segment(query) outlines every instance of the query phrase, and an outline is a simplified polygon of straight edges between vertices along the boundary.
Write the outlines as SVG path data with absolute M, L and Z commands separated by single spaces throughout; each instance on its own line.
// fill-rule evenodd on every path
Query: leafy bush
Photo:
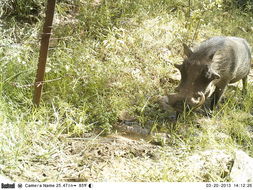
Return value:
M 11 19 L 17 22 L 24 23 L 24 22 L 31 23 L 38 21 L 40 14 L 41 16 L 41 11 L 44 10 L 45 3 L 41 0 L 2 0 L 0 3 L 0 17 L 3 19 Z
M 37 0 L 23 1 L 6 0 L 0 2 L 2 22 L 11 20 L 14 22 L 6 22 L 6 28 L 0 27 L 1 38 L 0 43 L 0 101 L 1 105 L 0 112 L 0 133 L 6 135 L 0 135 L 0 166 L 4 166 L 3 172 L 10 173 L 11 169 L 21 166 L 20 160 L 30 152 L 38 152 L 38 147 L 43 147 L 45 154 L 43 160 L 51 156 L 56 145 L 63 143 L 58 139 L 62 133 L 72 136 L 83 136 L 90 131 L 96 131 L 111 132 L 112 128 L 124 119 L 122 115 L 128 115 L 140 125 L 145 128 L 150 128 L 155 132 L 166 132 L 169 138 L 161 144 L 165 146 L 169 145 L 191 150 L 214 149 L 212 148 L 225 149 L 240 146 L 252 153 L 252 138 L 247 127 L 252 127 L 252 88 L 249 89 L 249 95 L 243 100 L 236 97 L 241 97 L 239 93 L 234 94 L 229 91 L 225 95 L 227 102 L 221 105 L 221 109 L 214 111 L 214 117 L 208 119 L 197 113 L 184 114 L 175 125 L 168 119 L 169 113 L 163 112 L 155 102 L 155 97 L 172 91 L 178 82 L 177 71 L 172 64 L 182 62 L 182 42 L 191 44 L 196 43 L 215 35 L 234 35 L 244 37 L 251 43 L 253 42 L 252 29 L 252 13 L 243 11 L 237 8 L 226 9 L 226 1 L 219 0 L 213 1 L 206 0 L 202 1 L 168 0 L 108 0 L 94 1 L 78 0 L 74 1 L 68 0 L 57 1 L 56 14 L 46 70 L 46 78 L 40 107 L 35 109 L 32 104 L 33 84 L 38 60 L 39 42 L 38 38 L 43 20 L 40 16 L 44 10 L 44 2 Z M 163 141 L 162 135 L 158 140 Z M 39 22 L 34 23 L 38 18 Z
M 224 0 L 224 7 L 225 5 L 226 9 L 230 9 L 237 8 L 243 11 L 250 12 L 252 12 L 253 10 L 253 1 L 251 0 Z

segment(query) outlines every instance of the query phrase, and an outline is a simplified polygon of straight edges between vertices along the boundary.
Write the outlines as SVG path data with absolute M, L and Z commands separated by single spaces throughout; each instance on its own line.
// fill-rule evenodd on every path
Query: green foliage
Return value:
M 79 23 L 84 31 L 83 31 L 88 37 L 97 38 L 106 38 L 107 34 L 111 31 L 112 28 L 124 25 L 130 27 L 129 22 L 131 25 L 131 19 L 135 18 L 136 24 L 143 20 L 148 16 L 147 13 L 150 15 L 155 12 L 159 12 L 162 13 L 170 8 L 170 0 L 157 1 L 151 0 L 146 1 L 142 0 L 132 1 L 133 0 L 107 1 L 99 1 L 89 0 L 87 1 L 78 1 L 74 3 L 75 9 L 77 9 L 77 13 L 75 17 L 78 19 Z M 69 12 L 71 8 L 70 6 L 69 10 L 64 10 Z M 156 6 L 156 10 L 152 9 Z M 135 17 L 136 14 L 139 17 Z
M 223 3 L 225 8 L 227 9 L 236 8 L 246 12 L 252 12 L 253 8 L 253 2 L 250 0 L 224 0 L 224 2 Z
M 59 137 L 64 134 L 69 136 L 80 137 L 91 131 L 99 131 L 104 134 L 111 133 L 113 128 L 122 118 L 122 113 L 127 113 L 142 127 L 150 129 L 154 132 L 166 132 L 170 138 L 166 139 L 159 135 L 155 140 L 161 145 L 194 151 L 210 149 L 223 149 L 230 150 L 235 147 L 240 147 L 252 153 L 252 135 L 249 131 L 253 124 L 252 117 L 253 110 L 252 87 L 250 86 L 248 95 L 242 99 L 239 91 L 228 91 L 225 95 L 225 102 L 214 113 L 214 118 L 207 118 L 199 113 L 192 112 L 183 114 L 175 124 L 168 117 L 172 113 L 162 111 L 155 101 L 157 96 L 172 92 L 178 81 L 174 79 L 177 73 L 172 64 L 181 62 L 182 42 L 194 44 L 214 35 L 234 35 L 244 37 L 252 44 L 253 40 L 252 31 L 252 11 L 243 11 L 222 0 L 210 1 L 180 1 L 164 0 L 160 1 L 152 0 L 116 0 L 87 1 L 83 0 L 73 1 L 68 0 L 58 1 L 53 33 L 49 53 L 41 106 L 35 109 L 32 104 L 33 84 L 37 65 L 39 45 L 38 38 L 42 23 L 41 16 L 44 10 L 44 1 L 35 0 L 25 1 L 0 1 L 0 14 L 6 25 L 0 29 L 1 38 L 0 43 L 0 101 L 1 105 L 0 114 L 0 136 L 0 167 L 4 166 L 3 170 L 7 173 L 18 167 L 19 161 L 24 154 L 31 154 L 32 159 L 47 159 L 54 154 L 55 144 L 60 145 Z M 164 172 L 162 180 L 169 180 L 168 171 L 179 172 L 168 167 Z M 178 176 L 175 180 L 198 180 L 198 178 Z M 148 176 L 153 179 L 161 180 L 155 176 Z M 224 180 L 215 175 L 216 180 Z M 43 151 L 38 154 L 37 147 Z
M 0 17 L 4 19 L 10 19 L 10 20 L 22 23 L 26 22 L 31 23 L 38 21 L 40 14 L 43 9 L 44 5 L 44 0 L 2 0 L 0 3 Z

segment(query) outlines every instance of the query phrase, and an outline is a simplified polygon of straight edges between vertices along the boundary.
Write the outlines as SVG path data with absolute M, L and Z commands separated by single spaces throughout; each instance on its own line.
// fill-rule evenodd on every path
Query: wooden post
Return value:
M 49 43 L 52 27 L 53 20 L 55 8 L 56 0 L 48 0 L 47 3 L 46 15 L 44 24 L 43 31 L 41 39 L 41 44 L 39 58 L 37 72 L 35 83 L 35 87 L 33 101 L 36 106 L 39 106 L 40 102 L 43 84 L 45 71 L 46 64 L 48 51 Z

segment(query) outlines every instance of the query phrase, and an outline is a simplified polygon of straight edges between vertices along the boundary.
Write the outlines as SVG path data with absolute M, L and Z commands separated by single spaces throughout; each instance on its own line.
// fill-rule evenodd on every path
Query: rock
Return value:
M 136 120 L 136 118 L 135 118 L 128 112 L 124 110 L 125 111 L 120 112 L 119 116 L 118 117 L 120 121 L 126 121 L 131 122 Z
M 157 101 L 160 106 L 163 110 L 168 110 L 169 108 L 169 101 L 168 96 L 158 96 L 157 99 Z
M 134 125 L 127 125 L 128 123 L 124 124 L 122 124 L 118 126 L 115 126 L 115 129 L 119 130 L 119 131 L 127 133 L 127 134 L 136 135 L 146 136 L 149 135 L 150 131 L 150 129 L 144 128 L 138 125 L 138 123 Z
M 199 152 L 198 152 L 188 157 L 187 156 L 186 163 L 188 163 L 184 166 L 185 170 L 191 172 L 190 176 L 194 178 L 198 178 L 203 182 L 211 182 L 215 180 L 213 179 L 218 179 L 222 178 L 225 179 L 228 175 L 230 171 L 228 166 L 231 161 L 234 158 L 229 153 L 224 150 L 210 149 L 212 150 L 207 150 Z
M 2 175 L 0 175 L 0 182 L 12 182 L 10 179 Z
M 239 183 L 246 182 L 253 182 L 253 158 L 249 157 L 246 153 L 240 150 L 237 150 L 235 154 L 235 158 L 233 166 L 231 171 L 230 176 L 233 182 L 241 182 Z

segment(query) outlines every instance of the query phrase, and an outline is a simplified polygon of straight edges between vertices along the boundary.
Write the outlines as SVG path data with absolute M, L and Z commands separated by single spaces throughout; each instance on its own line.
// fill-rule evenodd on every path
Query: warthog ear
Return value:
M 181 64 L 174 64 L 175 67 L 179 70 L 181 70 L 183 65 Z
M 192 50 L 184 43 L 183 42 L 184 53 L 188 58 L 193 54 Z
M 212 60 L 213 60 L 213 58 L 215 54 L 214 52 L 213 54 L 209 55 L 209 59 Z

